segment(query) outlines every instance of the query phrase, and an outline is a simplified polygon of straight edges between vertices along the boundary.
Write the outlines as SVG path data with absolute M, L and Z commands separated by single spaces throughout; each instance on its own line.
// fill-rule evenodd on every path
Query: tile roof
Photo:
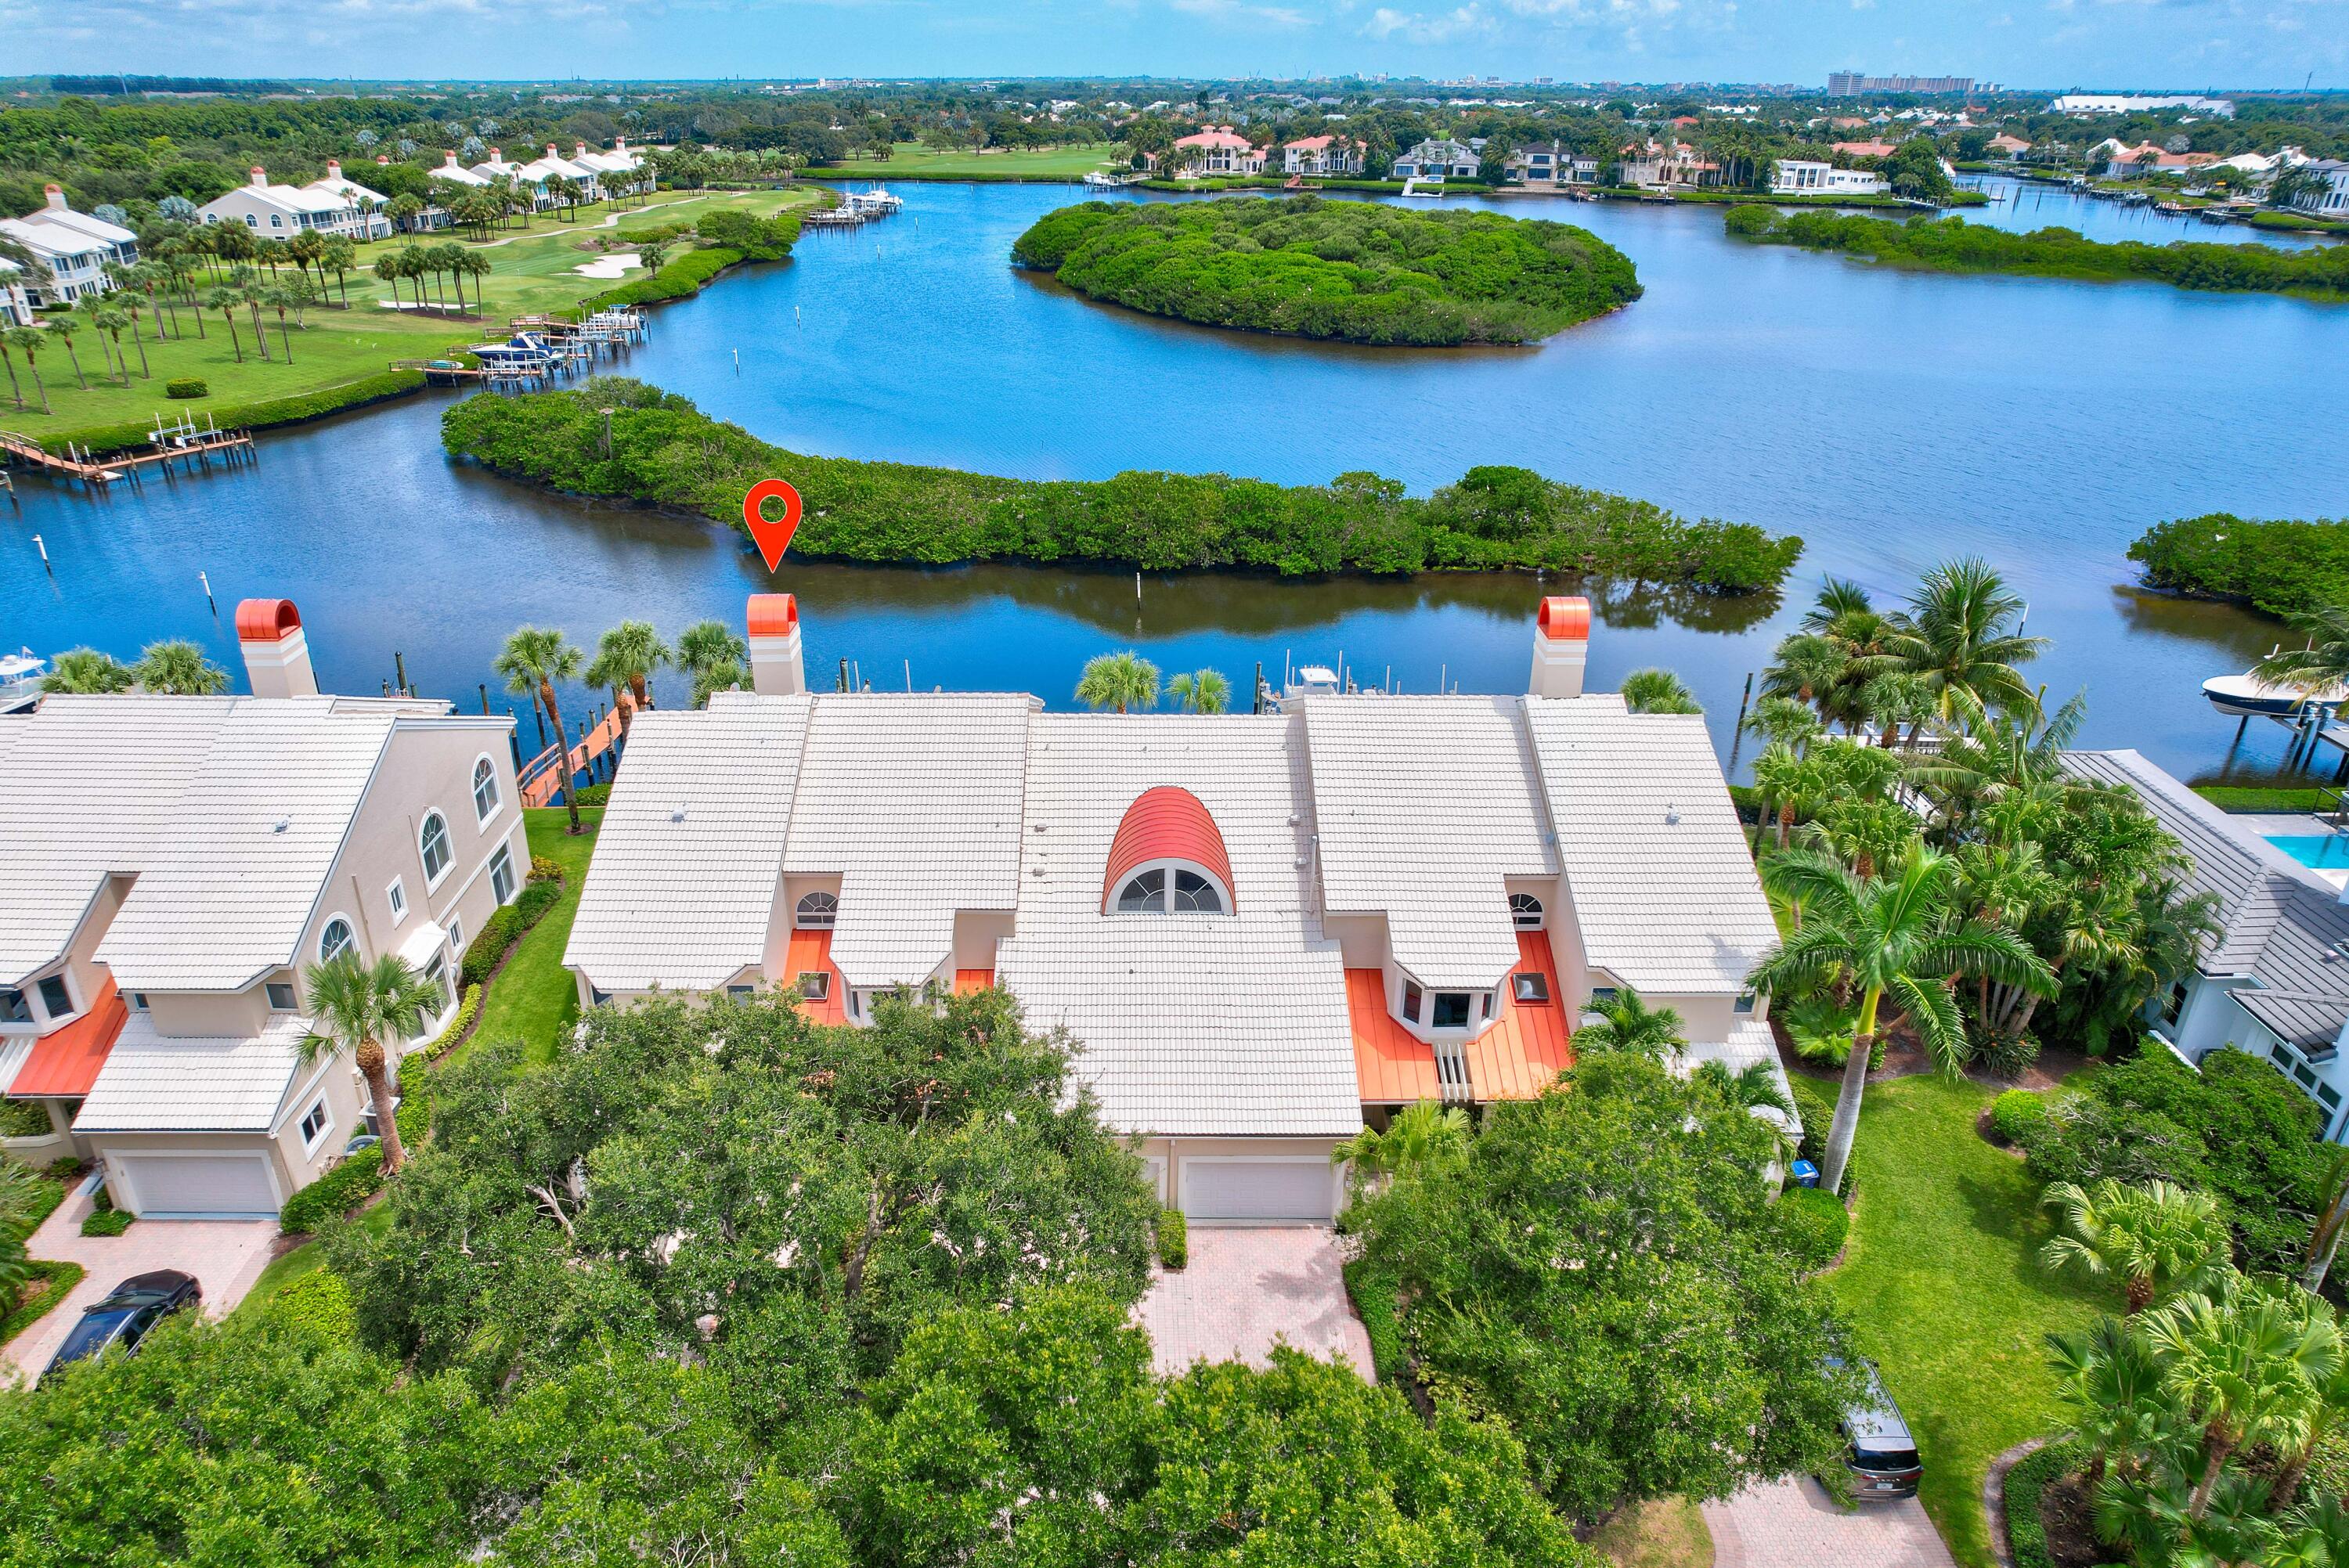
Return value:
M 1503 988 L 1500 1017 L 1464 1046 L 1471 1090 L 1477 1102 L 1535 1098 L 1573 1063 L 1569 1025 L 1547 935 L 1541 932 L 1516 933 L 1519 957 Z M 1402 1104 L 1442 1096 L 1433 1047 L 1396 1020 L 1388 1006 L 1381 970 L 1351 967 L 1346 971 L 1347 994 L 1360 1095 L 1365 1104 Z M 1547 1000 L 1519 1003 L 1514 994 L 1514 976 L 1519 974 L 1540 974 Z
M 294 1080 L 299 1058 L 298 1042 L 310 1031 L 308 1020 L 280 1016 L 259 1037 L 227 1038 L 160 1037 L 143 1014 L 129 1021 L 76 1118 L 75 1131 L 264 1131 L 272 1126 Z
M 1574 699 L 1524 699 L 1572 903 L 1589 964 L 1645 992 L 1687 995 L 1738 992 L 1754 963 L 1776 945 L 1777 933 L 1702 718 L 1695 716 L 1630 714 L 1617 695 L 1595 694 Z
M 1025 695 L 855 694 L 815 697 L 781 866 L 786 874 L 840 875 L 843 882 L 831 955 L 844 977 L 859 987 L 920 985 L 951 960 L 956 910 L 1012 910 L 1019 899 L 1021 805 L 1030 717 L 1040 706 Z
M 1347 1018 L 1341 954 L 1311 910 L 1309 867 L 1300 865 L 1312 821 L 1302 733 L 1288 716 L 1129 716 L 1038 714 L 1030 722 L 1016 934 L 998 948 L 997 981 L 1019 997 L 1032 1026 L 1066 1027 L 1081 1047 L 1077 1072 L 1094 1088 L 1108 1121 L 1123 1130 L 1179 1135 L 1348 1135 L 1361 1127 L 1359 1090 Z M 1117 827 L 1134 797 L 1163 784 L 1193 792 L 1217 821 L 1239 893 L 1234 914 L 1101 915 L 1102 871 Z
M 1323 882 L 1330 913 L 1384 913 L 1393 959 L 1430 987 L 1489 987 L 1518 960 L 1504 877 L 1555 875 L 1558 868 L 1517 698 L 1339 696 L 1299 702 L 1309 744 Z
M 827 994 L 820 1000 L 802 997 L 799 1003 L 812 1022 L 823 1025 L 837 1025 L 844 1022 L 844 983 L 829 957 L 833 933 L 825 930 L 793 931 L 788 938 L 785 985 L 796 985 L 798 975 L 813 973 L 830 975 Z
M 716 988 L 764 955 L 812 699 L 720 693 L 704 712 L 654 710 L 638 714 L 632 724 L 628 759 L 613 786 L 564 959 L 605 991 Z
M 1766 1064 L 1775 1085 L 1791 1106 L 1796 1104 L 1770 1024 L 1762 1018 L 1744 1017 L 1733 1020 L 1725 1042 L 1691 1042 L 1672 1063 L 1675 1071 L 1689 1075 L 1702 1062 L 1717 1061 L 1735 1076 L 1757 1062 Z M 1803 1130 L 1798 1110 L 1792 1116 L 1765 1107 L 1754 1113 L 1781 1125 L 1798 1138 Z
M 109 1054 L 125 1026 L 129 1009 L 111 979 L 106 981 L 89 1007 L 67 1024 L 38 1038 L 11 1081 L 9 1092 L 22 1098 L 45 1097 L 78 1098 L 87 1093 L 108 1062 Z

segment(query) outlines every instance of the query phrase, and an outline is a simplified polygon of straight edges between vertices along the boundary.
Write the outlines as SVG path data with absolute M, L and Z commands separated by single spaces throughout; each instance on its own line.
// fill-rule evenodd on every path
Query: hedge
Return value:
M 479 1016 L 483 995 L 482 985 L 477 982 L 464 985 L 459 1008 L 448 1026 L 419 1053 L 426 1062 L 436 1060 L 464 1037 Z
M 165 385 L 166 397 L 171 399 L 192 399 L 209 396 L 208 381 L 200 377 L 169 378 Z
M 329 1217 L 347 1214 L 375 1193 L 382 1186 L 382 1150 L 379 1143 L 349 1155 L 316 1181 L 298 1191 L 283 1205 L 280 1213 L 281 1233 L 291 1235 L 314 1232 Z
M 515 941 L 539 921 L 562 893 L 560 882 L 538 882 L 528 883 L 514 903 L 496 909 L 468 944 L 460 969 L 460 985 L 471 988 L 481 985 Z
M 598 783 L 576 788 L 572 792 L 573 802 L 583 808 L 607 804 L 611 787 L 610 783 Z
M 1776 1206 L 1777 1216 L 1791 1253 L 1805 1268 L 1815 1271 L 1829 1265 L 1843 1249 L 1848 1227 L 1848 1215 L 1841 1201 L 1821 1188 L 1795 1188 L 1783 1192 Z
M 212 422 L 222 429 L 257 429 L 297 423 L 420 391 L 428 383 L 422 370 L 388 370 L 350 383 L 270 399 L 214 407 L 208 410 Z M 147 447 L 154 426 L 151 420 L 126 422 L 60 433 L 53 438 L 57 444 L 68 439 L 99 455 Z
M 2130 545 L 2128 557 L 2145 566 L 2144 580 L 2148 587 L 2189 595 L 2245 603 L 2271 615 L 2288 615 L 2349 600 L 2349 520 L 2252 520 L 2221 512 L 2160 522 Z
M 2090 1458 L 2084 1446 L 2075 1441 L 2053 1442 L 2031 1452 L 2010 1468 L 2005 1480 L 2004 1501 L 2013 1568 L 2058 1568 L 2047 1542 L 2041 1511 L 2042 1498 L 2048 1485 L 2085 1469 Z
M 282 1288 L 268 1305 L 268 1311 L 285 1323 L 310 1329 L 336 1340 L 351 1340 L 356 1335 L 356 1313 L 347 1282 L 329 1269 L 318 1268 Z
M 81 1264 L 67 1262 L 33 1260 L 26 1265 L 29 1277 L 48 1282 L 43 1289 L 27 1297 L 0 1319 L 0 1346 L 8 1343 L 47 1314 L 81 1281 L 86 1272 Z
M 1127 471 L 1102 481 L 1030 481 L 923 466 L 803 456 L 779 449 L 702 413 L 688 400 L 626 377 L 598 377 L 574 388 L 507 396 L 483 394 L 450 406 L 442 418 L 444 447 L 489 468 L 579 494 L 620 497 L 690 511 L 740 530 L 743 497 L 753 481 L 781 476 L 799 489 L 806 508 L 792 546 L 795 556 L 928 565 L 991 559 L 1109 563 L 1155 570 L 1242 568 L 1293 575 L 1519 569 L 1687 585 L 1702 592 L 1742 593 L 1778 587 L 1801 552 L 1801 540 L 1714 519 L 1690 521 L 1650 502 L 1555 481 L 1520 467 L 1479 467 L 1423 500 L 1407 495 L 1401 482 L 1366 472 L 1341 474 L 1326 485 L 1284 486 L 1229 476 Z M 605 453 L 603 408 L 616 408 Z
M 2011 1146 L 2023 1147 L 2034 1131 L 2045 1124 L 2048 1114 L 2047 1101 L 2042 1094 L 2018 1088 L 2001 1092 L 1992 1102 L 1990 1116 L 1991 1130 L 2000 1141 Z
M 1162 1266 L 1170 1271 L 1180 1271 L 1186 1267 L 1188 1259 L 1186 1216 L 1178 1209 L 1164 1208 L 1157 1212 L 1154 1228 L 1155 1245 Z
M 1371 1349 L 1373 1369 L 1379 1383 L 1396 1387 L 1406 1387 L 1412 1376 L 1396 1304 L 1397 1285 L 1393 1276 L 1375 1269 L 1366 1260 L 1355 1259 L 1342 1264 L 1342 1277 L 1356 1313 L 1364 1326 Z

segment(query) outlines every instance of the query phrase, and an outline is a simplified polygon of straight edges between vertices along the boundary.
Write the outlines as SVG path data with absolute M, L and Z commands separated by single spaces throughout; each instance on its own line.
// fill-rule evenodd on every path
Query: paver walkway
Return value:
M 79 1225 L 94 1206 L 93 1197 L 69 1196 L 28 1239 L 27 1250 L 34 1258 L 78 1263 L 87 1270 L 84 1279 L 38 1322 L 0 1351 L 0 1381 L 5 1381 L 11 1367 L 36 1377 L 85 1310 L 125 1279 L 143 1272 L 169 1268 L 192 1274 L 201 1284 L 205 1312 L 217 1318 L 243 1300 L 266 1264 L 278 1228 L 274 1221 L 139 1221 L 117 1237 L 83 1237 Z
M 1253 1228 L 1197 1227 L 1190 1231 L 1188 1267 L 1176 1274 L 1154 1268 L 1151 1284 L 1135 1310 L 1135 1320 L 1153 1338 L 1154 1368 L 1162 1375 L 1178 1375 L 1196 1360 L 1239 1360 L 1262 1368 L 1277 1339 L 1327 1360 L 1343 1356 L 1369 1380 L 1372 1376 L 1369 1339 L 1345 1293 L 1336 1235 L 1322 1226 Z
M 1920 1504 L 1913 1498 L 1892 1503 L 1868 1503 L 1845 1511 L 1813 1480 L 1795 1479 L 1750 1486 L 1723 1501 L 1703 1503 L 1701 1510 L 1714 1542 L 1714 1568 L 1955 1568 L 1954 1561 Z

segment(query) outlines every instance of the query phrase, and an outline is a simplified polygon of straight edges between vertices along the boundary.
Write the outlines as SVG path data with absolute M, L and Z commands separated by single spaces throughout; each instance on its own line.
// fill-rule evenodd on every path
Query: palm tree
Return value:
M 1584 1026 L 1573 1033 L 1574 1047 L 1578 1055 L 1612 1051 L 1646 1055 L 1661 1060 L 1675 1057 L 1686 1046 L 1683 1019 L 1672 1007 L 1649 1008 L 1635 987 L 1623 985 L 1604 1001 L 1594 1001 L 1587 1010 L 1598 1014 L 1600 1021 Z
M 300 1059 L 305 1066 L 323 1055 L 349 1051 L 367 1086 L 383 1151 L 383 1171 L 396 1173 L 407 1159 L 394 1116 L 387 1045 L 421 1036 L 427 1024 L 446 1004 L 442 986 L 413 969 L 397 954 L 386 954 L 368 965 L 349 951 L 330 961 L 308 967 L 304 978 L 315 1029 L 299 1042 Z
M 2258 679 L 2311 695 L 2324 693 L 2349 681 L 2349 604 L 2330 603 L 2285 616 L 2294 630 L 2307 634 L 2308 645 L 2301 650 L 2282 650 L 2259 662 L 2251 672 Z
M 2039 699 L 2017 669 L 2048 646 L 2047 639 L 2022 635 L 2009 629 L 2018 621 L 2025 605 L 1992 567 L 1976 558 L 1943 563 L 1928 573 L 1910 603 L 1910 625 L 1889 638 L 1886 651 L 1863 661 L 1868 673 L 1902 673 L 1917 677 L 1944 723 L 2001 708 L 2021 715 L 2036 714 Z
M 2260 1286 L 2242 1283 L 2215 1295 L 2186 1295 L 2144 1315 L 2145 1333 L 2162 1363 L 2163 1385 L 2188 1418 L 2201 1429 L 2202 1472 L 2187 1507 L 2189 1520 L 2202 1519 L 2227 1460 L 2241 1447 L 2286 1432 L 2305 1419 L 2319 1383 L 2331 1378 L 2343 1350 L 2337 1329 Z
M 119 353 L 119 342 L 122 332 L 132 325 L 129 315 L 122 309 L 109 308 L 92 312 L 92 325 L 112 339 L 114 356 L 120 370 L 121 384 L 128 388 L 130 380 L 126 357 Z M 143 370 L 146 364 L 142 343 L 140 346 Z
M 1634 671 L 1623 677 L 1619 692 L 1630 712 L 1640 714 L 1702 715 L 1702 709 L 1692 692 L 1673 672 L 1656 666 Z
M 647 678 L 656 670 L 674 662 L 673 655 L 650 623 L 631 620 L 605 632 L 599 640 L 596 659 L 585 676 L 589 685 L 612 686 L 627 685 L 640 707 L 652 707 Z
M 1155 705 L 1159 691 L 1158 667 L 1132 651 L 1098 655 L 1086 663 L 1075 691 L 1076 698 L 1095 710 L 1109 709 L 1122 713 Z
M 302 303 L 303 295 L 296 292 L 296 285 L 271 285 L 261 292 L 261 302 L 273 308 L 280 320 L 281 342 L 286 365 L 292 365 L 290 337 L 286 322 L 287 312 Z
M 1368 1128 L 1332 1147 L 1331 1163 L 1351 1163 L 1355 1178 L 1394 1173 L 1402 1170 L 1457 1157 L 1465 1152 L 1471 1134 L 1470 1117 L 1462 1107 L 1444 1107 L 1435 1100 L 1423 1099 L 1394 1113 L 1385 1132 Z
M 29 327 L 15 327 L 5 333 L 5 342 L 26 355 L 29 375 L 33 377 L 41 402 L 41 412 L 46 415 L 51 412 L 45 384 L 37 371 L 37 353 L 47 346 L 48 340 L 40 330 Z
M 748 655 L 747 643 L 722 622 L 709 618 L 687 627 L 679 635 L 674 654 L 678 667 L 693 676 L 693 707 L 705 707 L 713 692 L 736 688 L 749 678 L 744 665 Z
M 2320 1293 L 2341 1243 L 2344 1230 L 2349 1230 L 2349 1148 L 2335 1147 L 2328 1157 L 2320 1189 L 2320 1199 L 2314 1209 L 2319 1216 L 2304 1252 L 2302 1286 L 2312 1294 Z
M 1836 694 L 1852 662 L 1841 646 L 1822 634 L 1797 634 L 1783 638 L 1774 650 L 1772 662 L 1763 672 L 1762 689 L 1765 696 L 1790 698 L 1814 707 L 1823 723 L 1832 723 L 1841 716 L 1837 712 Z
M 56 317 L 48 321 L 43 328 L 52 339 L 62 345 L 67 353 L 81 389 L 87 393 L 88 387 L 86 377 L 79 367 L 78 355 L 73 348 L 73 338 L 78 327 L 69 317 Z
M 479 281 L 489 276 L 493 269 L 492 261 L 485 253 L 460 250 L 451 259 L 451 270 L 464 276 L 474 278 L 476 282 L 474 306 L 477 312 L 486 307 Z
M 1228 711 L 1231 693 L 1229 682 L 1221 673 L 1212 668 L 1203 668 L 1195 672 L 1179 673 L 1167 681 L 1167 696 L 1179 710 L 1205 714 L 1220 714 Z
M 1806 612 L 1800 624 L 1801 629 L 1807 632 L 1825 632 L 1839 618 L 1856 612 L 1873 613 L 1871 599 L 1865 588 L 1848 580 L 1829 577 L 1824 579 L 1812 609 Z
M 2314 1400 L 2295 1435 L 2299 1440 L 2286 1446 L 2282 1467 L 2277 1476 L 2271 1501 L 2279 1510 L 2292 1505 L 2316 1452 L 2349 1416 L 2349 1355 L 2339 1358 L 2330 1373 L 2312 1381 Z M 2330 1306 L 2313 1294 L 2307 1297 L 2313 1309 L 2329 1312 Z M 2349 1558 L 2344 1558 L 2341 1568 L 2349 1568 Z
M 583 830 L 572 789 L 568 740 L 563 724 L 554 682 L 577 677 L 584 656 L 560 629 L 543 629 L 525 624 L 509 635 L 493 667 L 506 681 L 509 691 L 533 696 L 544 712 L 554 733 L 559 786 L 569 816 L 568 831 L 574 836 Z
M 2090 1478 L 2101 1481 L 2108 1467 L 2116 1462 L 2126 1471 L 2132 1470 L 2173 1425 L 2175 1411 L 2162 1383 L 2160 1364 L 2148 1343 L 2126 1322 L 2106 1315 L 2083 1334 L 2049 1333 L 2045 1337 L 2051 1367 L 2057 1376 L 2059 1395 L 2073 1408 L 2075 1428 L 2092 1453 Z
M 1784 743 L 1773 742 L 1756 758 L 1754 767 L 1754 788 L 1761 800 L 1773 809 L 1757 811 L 1755 847 L 1758 853 L 1764 823 L 1775 814 L 1776 820 L 1776 844 L 1783 851 L 1788 844 L 1793 822 L 1800 804 L 1806 797 L 1816 772 L 1803 757 Z
M 41 688 L 47 693 L 87 695 L 114 694 L 129 690 L 137 679 L 134 672 L 106 653 L 80 646 L 57 655 L 50 671 L 42 680 Z
M 230 683 L 227 672 L 211 662 L 198 644 L 182 639 L 168 639 L 148 645 L 132 671 L 140 686 L 150 693 L 183 696 L 212 695 L 227 690 Z
M 1995 980 L 2052 991 L 2054 977 L 2039 956 L 2014 935 L 1962 917 L 1953 907 L 1951 863 L 1920 843 L 1887 875 L 1861 878 L 1832 855 L 1802 849 L 1771 858 L 1761 868 L 1765 888 L 1804 905 L 1804 923 L 1747 976 L 1750 986 L 1803 995 L 1840 979 L 1857 990 L 1861 1003 L 1825 1153 L 1824 1184 L 1839 1194 L 1856 1129 L 1881 1004 L 1889 995 L 1944 1071 L 1955 1073 L 1965 1054 L 1963 1026 L 1946 985 L 1962 973 L 1987 973 Z
M 16 1292 L 32 1277 L 29 1256 L 22 1240 L 43 1217 L 47 1187 L 25 1162 L 0 1157 L 0 1299 L 15 1300 Z
M 2041 1206 L 2059 1210 L 2064 1232 L 2047 1242 L 2041 1252 L 2042 1265 L 2053 1273 L 2074 1269 L 2094 1279 L 2116 1274 L 2124 1283 L 2125 1314 L 2133 1316 L 2173 1291 L 2202 1289 L 2230 1264 L 2230 1232 L 2215 1197 L 2158 1180 L 2137 1187 L 2106 1177 L 2088 1190 L 2065 1181 L 2048 1186 Z
M 330 270 L 335 273 L 342 303 L 348 307 L 347 272 L 356 263 L 357 245 L 348 236 L 337 235 L 326 238 L 319 261 L 322 282 L 326 272 Z
M 12 351 L 14 332 L 10 329 L 0 329 L 0 366 L 5 366 L 10 381 L 12 397 L 16 407 L 21 410 L 25 406 L 21 391 L 21 385 L 16 374 Z
M 236 363 L 242 364 L 242 349 L 236 333 L 233 311 L 240 299 L 239 291 L 223 286 L 216 286 L 203 291 L 199 303 L 202 309 L 220 309 L 231 330 L 233 349 Z
M 265 362 L 270 360 L 262 318 L 264 292 L 260 284 L 248 279 L 236 292 L 238 299 L 249 311 L 255 335 L 261 358 Z
M 1745 1110 L 1769 1109 L 1780 1113 L 1788 1122 L 1776 1124 L 1783 1129 L 1796 1114 L 1791 1098 L 1781 1087 L 1769 1061 L 1755 1061 L 1733 1072 L 1723 1061 L 1708 1060 L 1700 1063 L 1691 1071 L 1692 1081 L 1704 1083 L 1731 1105 Z
M 1764 696 L 1754 704 L 1745 721 L 1744 729 L 1762 738 L 1765 745 L 1783 745 L 1800 754 L 1823 729 L 1815 711 L 1797 699 L 1776 696 Z

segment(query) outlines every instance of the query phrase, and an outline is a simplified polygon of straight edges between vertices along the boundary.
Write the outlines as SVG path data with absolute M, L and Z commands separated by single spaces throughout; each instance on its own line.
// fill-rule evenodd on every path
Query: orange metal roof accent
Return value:
M 958 968 L 955 975 L 954 992 L 958 995 L 986 989 L 994 985 L 994 971 L 990 968 Z
M 1587 641 L 1589 635 L 1591 611 L 1589 600 L 1583 596 L 1548 596 L 1541 602 L 1537 618 L 1537 634 L 1551 640 Z
M 1569 1029 L 1547 936 L 1538 931 L 1516 933 L 1520 958 L 1502 995 L 1500 1017 L 1465 1046 L 1471 1086 L 1478 1101 L 1534 1098 L 1573 1062 Z M 1361 1098 L 1365 1104 L 1398 1105 L 1441 1097 L 1433 1049 L 1398 1022 L 1388 1009 L 1381 970 L 1348 969 L 1345 976 Z M 1521 1004 L 1514 999 L 1514 975 L 1536 971 L 1545 977 L 1550 1001 Z
M 56 1097 L 78 1098 L 88 1094 L 127 1021 L 128 1007 L 109 977 L 91 1006 L 67 1024 L 39 1038 L 6 1092 L 9 1098 Z
M 299 614 L 292 601 L 281 598 L 251 598 L 240 602 L 235 615 L 235 628 L 240 642 L 274 643 L 302 625 Z
M 797 627 L 798 620 L 795 595 L 789 593 L 759 593 L 749 595 L 747 615 L 748 634 L 754 637 L 788 635 Z
M 829 956 L 833 933 L 827 930 L 805 931 L 794 930 L 790 936 L 787 953 L 788 974 L 783 977 L 783 985 L 795 989 L 800 974 L 820 972 L 832 975 L 828 995 L 822 1002 L 802 998 L 800 1004 L 813 1023 L 833 1025 L 845 1022 L 844 1002 L 845 982 L 833 965 Z
M 1127 808 L 1112 841 L 1105 871 L 1101 907 L 1106 913 L 1124 879 L 1136 867 L 1154 861 L 1173 859 L 1187 861 L 1211 870 L 1231 893 L 1236 907 L 1237 896 L 1223 840 L 1210 812 L 1194 794 L 1177 786 L 1158 786 L 1141 793 Z

